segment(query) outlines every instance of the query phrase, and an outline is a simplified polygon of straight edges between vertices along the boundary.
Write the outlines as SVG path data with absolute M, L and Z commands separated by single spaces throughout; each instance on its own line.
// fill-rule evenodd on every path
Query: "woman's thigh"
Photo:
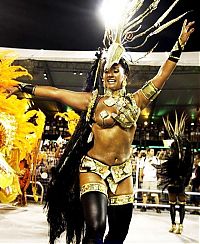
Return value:
M 86 173 L 80 173 L 80 186 L 83 186 L 84 184 L 91 183 L 100 183 L 105 185 L 106 187 L 106 184 L 104 180 L 98 175 L 94 173 L 88 172 Z
M 128 195 L 133 194 L 133 181 L 132 176 L 129 177 L 123 180 L 119 183 L 117 188 L 115 196 L 116 195 Z M 109 193 L 110 196 L 115 195 L 109 192 Z
M 119 183 L 115 194 L 113 194 L 108 188 L 108 192 L 109 196 L 124 195 L 128 195 L 133 194 L 133 183 L 132 176 L 129 177 L 125 179 L 120 182 Z M 88 172 L 90 173 L 80 173 L 80 185 L 81 187 L 86 184 L 91 183 L 99 183 L 105 185 L 106 188 L 107 186 L 106 182 L 98 175 L 93 173 Z

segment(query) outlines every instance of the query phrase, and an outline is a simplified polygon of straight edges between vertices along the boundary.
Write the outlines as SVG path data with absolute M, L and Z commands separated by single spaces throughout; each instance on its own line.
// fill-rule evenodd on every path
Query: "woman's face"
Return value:
M 109 69 L 104 71 L 103 75 L 103 79 L 104 87 L 105 87 L 114 91 L 122 88 L 122 84 L 123 80 L 126 80 L 127 76 L 125 75 L 123 67 L 122 68 L 121 64 L 115 64 Z

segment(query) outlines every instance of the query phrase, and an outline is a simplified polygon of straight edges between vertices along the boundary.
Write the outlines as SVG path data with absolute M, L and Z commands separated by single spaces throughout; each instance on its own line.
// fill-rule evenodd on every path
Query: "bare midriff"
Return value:
M 132 128 L 128 129 L 124 129 L 119 126 L 120 125 L 115 124 L 113 127 L 109 128 L 103 128 L 96 124 L 93 124 L 92 129 L 94 136 L 94 143 L 93 147 L 89 150 L 88 155 L 89 156 L 102 162 L 108 165 L 116 165 L 121 164 L 125 161 L 130 157 L 130 149 L 133 139 L 135 133 L 136 127 L 133 126 Z

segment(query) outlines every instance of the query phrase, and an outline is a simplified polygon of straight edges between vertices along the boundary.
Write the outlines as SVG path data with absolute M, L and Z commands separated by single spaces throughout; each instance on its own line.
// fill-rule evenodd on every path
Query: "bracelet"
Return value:
M 177 63 L 180 58 L 181 54 L 184 49 L 184 46 L 186 46 L 182 43 L 181 42 L 180 37 L 176 42 L 170 53 L 168 60 L 170 60 Z
M 35 90 L 36 86 L 31 84 L 25 83 L 19 83 L 18 85 L 18 89 L 22 92 L 28 93 L 29 94 L 34 95 Z

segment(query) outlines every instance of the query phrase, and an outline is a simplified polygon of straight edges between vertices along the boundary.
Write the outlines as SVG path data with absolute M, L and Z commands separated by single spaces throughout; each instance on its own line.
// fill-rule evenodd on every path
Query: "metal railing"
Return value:
M 39 201 L 41 205 L 43 201 L 44 192 L 44 188 L 42 184 L 40 183 L 42 182 L 36 181 L 37 182 L 30 181 L 31 189 L 32 192 L 32 184 L 36 184 L 36 187 L 40 186 L 39 187 L 41 192 L 40 193 L 39 195 L 37 189 L 36 191 L 36 196 L 41 200 Z M 27 193 L 27 197 L 35 198 L 34 197 L 34 195 L 29 193 L 28 195 Z
M 136 199 L 133 204 L 135 207 L 139 206 L 143 206 L 156 207 L 169 208 L 170 206 L 169 204 L 165 204 L 161 203 L 160 204 L 152 203 L 146 203 L 146 204 L 138 202 L 137 198 L 138 197 L 136 197 Z M 155 193 L 168 194 L 168 192 L 166 189 L 165 191 L 159 190 L 151 190 L 139 188 L 138 189 L 134 189 L 134 198 L 138 193 L 139 192 L 144 192 Z M 187 205 L 187 201 L 186 204 L 185 208 L 188 209 L 196 210 L 200 210 L 200 207 L 196 206 Z M 200 192 L 185 192 L 186 195 L 193 195 L 200 196 Z

